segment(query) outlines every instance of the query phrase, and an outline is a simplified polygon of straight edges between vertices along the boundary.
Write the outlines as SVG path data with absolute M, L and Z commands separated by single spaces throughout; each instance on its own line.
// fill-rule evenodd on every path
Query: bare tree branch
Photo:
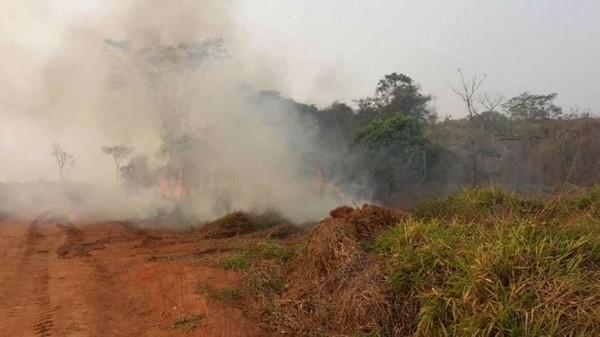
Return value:
M 61 178 L 64 178 L 66 167 L 74 165 L 74 160 L 73 155 L 69 153 L 62 149 L 61 143 L 53 143 L 53 148 L 52 155 L 55 159 L 59 168 Z
M 493 95 L 493 96 L 487 93 L 485 93 L 481 95 L 478 95 L 477 101 L 488 111 L 497 112 L 497 108 L 503 104 L 505 100 L 505 96 L 498 94 Z
M 464 75 L 461 69 L 459 67 L 458 71 L 460 76 L 461 81 L 460 86 L 462 87 L 458 89 L 450 83 L 451 88 L 461 99 L 465 103 L 470 119 L 477 115 L 477 111 L 474 102 L 474 97 L 481 85 L 487 77 L 485 74 L 480 78 L 478 78 L 476 71 L 470 79 L 465 79 Z

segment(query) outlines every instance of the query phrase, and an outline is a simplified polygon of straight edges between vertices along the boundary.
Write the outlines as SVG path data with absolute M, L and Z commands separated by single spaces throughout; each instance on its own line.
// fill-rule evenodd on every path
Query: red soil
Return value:
M 223 249 L 217 241 L 190 239 L 190 233 L 158 230 L 141 230 L 133 226 L 117 222 L 93 224 L 72 223 L 55 216 L 45 215 L 29 221 L 10 219 L 0 221 L 0 327 L 0 336 L 264 336 L 273 335 L 247 319 L 234 304 L 210 298 L 201 289 L 206 286 L 215 289 L 232 288 L 238 286 L 240 274 L 219 268 L 215 260 Z M 176 320 L 200 314 L 197 328 L 186 332 L 175 325 Z

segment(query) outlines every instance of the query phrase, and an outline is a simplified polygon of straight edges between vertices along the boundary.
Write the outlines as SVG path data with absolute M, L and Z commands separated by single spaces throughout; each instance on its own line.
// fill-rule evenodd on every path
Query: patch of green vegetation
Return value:
M 569 335 L 582 336 L 592 335 L 600 329 L 600 232 L 597 225 L 591 226 L 589 222 L 572 220 L 567 224 L 556 221 L 539 221 L 537 217 L 508 218 L 507 214 L 528 214 L 549 206 L 494 190 L 466 190 L 457 196 L 423 206 L 416 211 L 416 218 L 402 222 L 379 237 L 373 248 L 383 257 L 387 265 L 387 286 L 415 308 L 415 334 L 423 336 L 547 336 Z M 492 226 L 473 226 L 473 221 L 484 221 Z M 504 212 L 496 212 L 498 205 L 510 207 Z M 594 194 L 579 202 L 589 205 Z M 574 199 L 565 199 L 565 203 L 577 203 Z
M 251 263 L 250 264 L 250 259 L 248 255 L 243 251 L 238 253 L 237 253 L 225 261 L 223 267 L 226 269 L 241 270 L 245 270 L 249 268 Z
M 274 260 L 280 263 L 284 263 L 291 259 L 294 254 L 298 251 L 299 247 L 296 246 L 292 247 L 288 247 L 270 242 L 262 242 L 252 246 L 237 253 L 225 261 L 224 267 L 227 269 L 240 270 L 246 270 L 255 262 L 261 260 Z
M 286 279 L 282 267 L 287 262 L 302 249 L 302 245 L 290 246 L 284 246 L 272 242 L 266 241 L 249 247 L 237 253 L 224 262 L 224 267 L 227 269 L 239 270 L 244 272 L 243 283 L 243 288 L 248 292 L 264 299 L 268 299 L 281 293 L 285 286 Z
M 181 330 L 188 332 L 193 331 L 200 325 L 201 321 L 204 317 L 202 314 L 192 314 L 194 315 L 189 315 L 182 317 L 178 319 L 174 322 L 174 327 Z

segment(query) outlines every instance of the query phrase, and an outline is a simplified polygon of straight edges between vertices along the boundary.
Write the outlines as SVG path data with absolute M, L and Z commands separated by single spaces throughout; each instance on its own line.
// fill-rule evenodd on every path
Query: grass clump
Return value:
M 192 314 L 194 315 L 190 315 L 182 317 L 178 319 L 174 322 L 174 327 L 183 331 L 190 332 L 195 330 L 200 324 L 203 317 L 203 315 L 201 314 Z
M 592 335 L 600 329 L 600 238 L 597 231 L 574 235 L 563 227 L 543 226 L 527 221 L 509 227 L 499 226 L 492 229 L 455 223 L 451 226 L 443 226 L 437 221 L 410 220 L 399 224 L 377 239 L 375 248 L 385 259 L 387 266 L 387 287 L 403 296 L 406 305 L 414 308 L 414 326 L 410 329 L 415 336 L 523 336 Z

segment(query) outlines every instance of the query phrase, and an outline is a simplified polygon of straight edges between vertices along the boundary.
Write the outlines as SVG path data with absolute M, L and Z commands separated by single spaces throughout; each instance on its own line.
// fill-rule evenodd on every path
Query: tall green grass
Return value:
M 562 196 L 542 201 L 525 198 L 492 188 L 488 189 L 468 189 L 453 197 L 425 203 L 414 210 L 412 219 L 402 222 L 379 237 L 375 243 L 375 249 L 387 263 L 387 287 L 404 299 L 403 305 L 414 306 L 414 325 L 410 330 L 417 336 L 592 336 L 600 334 L 600 188 L 575 196 Z

